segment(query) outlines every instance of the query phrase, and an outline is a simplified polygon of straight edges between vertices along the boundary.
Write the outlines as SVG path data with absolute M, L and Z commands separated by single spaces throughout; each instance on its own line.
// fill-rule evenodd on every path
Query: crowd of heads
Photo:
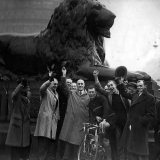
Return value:
M 124 82 L 125 88 L 127 92 L 132 94 L 136 92 L 142 92 L 146 86 L 144 80 L 139 80 L 135 83 L 136 82 L 130 82 L 126 81 Z M 71 91 L 76 90 L 81 91 L 85 90 L 85 81 L 82 79 L 78 79 L 77 82 L 74 82 L 70 77 L 66 77 L 66 84 Z M 104 86 L 104 90 L 107 92 L 114 93 L 112 92 L 117 92 L 117 84 L 116 80 L 108 80 L 106 85 Z M 30 90 L 29 84 L 27 80 L 22 78 L 19 82 L 18 80 L 18 84 L 20 83 L 24 86 L 22 91 L 24 95 L 26 92 Z M 95 97 L 97 93 L 95 88 L 94 85 L 90 85 L 87 90 L 88 94 L 89 94 L 90 98 L 94 98 Z M 53 80 L 50 85 L 49 87 L 53 90 L 55 91 L 57 89 L 58 85 L 58 80 L 55 78 L 53 78 Z
M 143 80 L 139 80 L 135 83 L 136 82 L 130 82 L 126 81 L 124 82 L 125 88 L 127 92 L 132 94 L 136 92 L 142 92 L 146 86 L 144 81 Z M 67 86 L 71 89 L 69 90 L 76 90 L 81 91 L 85 89 L 85 81 L 81 79 L 77 80 L 77 82 L 73 82 L 71 78 L 67 78 L 66 81 Z M 115 80 L 108 80 L 106 85 L 104 86 L 104 90 L 107 92 L 114 93 L 112 92 L 116 92 L 118 91 L 117 86 L 117 84 Z M 87 91 L 89 96 L 91 97 L 89 98 L 93 98 L 95 97 L 97 93 L 94 85 L 91 85 L 87 87 Z

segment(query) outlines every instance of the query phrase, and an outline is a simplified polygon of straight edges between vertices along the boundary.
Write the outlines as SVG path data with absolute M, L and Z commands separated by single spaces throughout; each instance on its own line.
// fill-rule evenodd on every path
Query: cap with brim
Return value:
M 133 82 L 129 82 L 128 84 L 128 88 L 129 86 L 132 87 L 137 88 L 137 84 Z

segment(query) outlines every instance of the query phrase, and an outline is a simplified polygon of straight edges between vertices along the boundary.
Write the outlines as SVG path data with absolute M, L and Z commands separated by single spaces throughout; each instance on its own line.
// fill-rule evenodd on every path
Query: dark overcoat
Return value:
M 66 85 L 65 82 L 66 82 L 65 78 L 62 78 L 62 87 L 64 91 L 68 97 L 68 103 L 66 112 L 63 124 L 60 135 L 59 139 L 64 140 L 62 141 L 68 142 L 75 145 L 80 145 L 84 137 L 83 127 L 83 123 L 85 123 L 89 121 L 89 113 L 87 105 L 88 105 L 89 101 L 89 97 L 86 91 L 85 93 L 81 95 L 77 92 L 79 91 L 70 91 Z
M 25 147 L 30 145 L 30 119 L 29 115 L 30 111 L 30 97 L 29 93 L 27 97 L 22 95 L 21 92 L 22 86 L 20 83 L 13 92 L 12 94 L 13 108 L 8 132 L 6 141 L 6 145 L 20 147 Z
M 159 149 L 160 147 L 160 126 L 159 128 L 160 124 L 160 101 L 156 102 L 156 117 L 154 123 L 152 125 L 154 128 L 154 134 L 155 144 Z
M 148 135 L 149 123 L 153 121 L 155 117 L 155 101 L 154 97 L 150 94 L 148 93 L 146 89 L 144 89 L 142 94 L 139 96 L 138 97 L 138 93 L 131 94 L 126 92 L 124 88 L 123 84 L 122 84 L 117 87 L 121 90 L 120 91 L 121 95 L 131 100 L 131 105 L 129 109 L 129 114 L 127 118 L 127 120 L 122 136 L 120 143 L 120 145 L 129 151 L 129 152 L 140 155 L 149 155 L 148 140 Z

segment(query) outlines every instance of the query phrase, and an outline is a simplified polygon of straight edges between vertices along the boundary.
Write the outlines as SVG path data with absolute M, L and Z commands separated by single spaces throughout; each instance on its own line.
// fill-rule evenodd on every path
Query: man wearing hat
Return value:
M 136 83 L 132 82 L 129 82 L 127 85 L 127 92 L 131 93 L 132 94 L 136 92 L 137 91 L 137 87 Z

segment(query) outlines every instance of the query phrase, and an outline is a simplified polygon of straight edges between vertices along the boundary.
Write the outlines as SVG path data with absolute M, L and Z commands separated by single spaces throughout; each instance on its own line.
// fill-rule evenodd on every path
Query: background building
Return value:
M 0 33 L 12 32 L 21 33 L 33 33 L 38 32 L 45 28 L 47 25 L 51 16 L 54 11 L 54 10 L 59 4 L 63 0 L 0 0 Z

